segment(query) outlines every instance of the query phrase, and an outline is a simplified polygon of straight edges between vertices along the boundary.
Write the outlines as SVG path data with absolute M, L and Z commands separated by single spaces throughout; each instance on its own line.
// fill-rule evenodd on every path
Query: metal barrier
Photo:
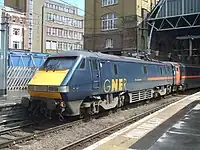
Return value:
M 32 76 L 33 76 L 35 72 L 43 63 L 50 54 L 33 53 L 23 52 L 8 52 L 8 59 L 7 78 L 7 89 L 11 91 L 16 90 L 24 90 L 27 88 L 27 84 L 30 80 Z

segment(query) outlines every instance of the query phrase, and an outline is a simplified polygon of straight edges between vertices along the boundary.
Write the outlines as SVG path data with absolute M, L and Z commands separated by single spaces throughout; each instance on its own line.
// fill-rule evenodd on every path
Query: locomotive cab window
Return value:
M 80 62 L 80 67 L 78 68 L 82 69 L 85 69 L 86 62 L 85 61 L 87 60 L 83 59 L 82 60 L 81 64 Z
M 95 60 L 91 60 L 92 69 L 94 70 L 98 70 L 97 61 Z
M 118 73 L 117 65 L 115 63 L 113 67 L 114 67 L 114 74 L 117 75 Z
M 48 58 L 40 68 L 40 70 L 47 70 L 45 71 L 52 70 L 64 70 L 71 69 L 75 62 L 76 62 L 76 58 L 78 57 L 51 57 L 49 58 Z

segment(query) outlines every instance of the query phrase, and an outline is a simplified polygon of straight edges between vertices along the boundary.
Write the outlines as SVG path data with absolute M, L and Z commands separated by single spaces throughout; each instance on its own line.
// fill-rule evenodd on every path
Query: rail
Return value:
M 40 122 L 41 124 L 41 121 L 32 122 L 26 123 L 27 124 L 17 126 L 10 129 L 8 129 L 0 131 L 0 139 L 2 142 L 0 144 L 0 148 L 4 148 L 9 147 L 18 143 L 29 140 L 36 138 L 36 137 L 51 133 L 52 132 L 66 128 L 69 128 L 75 125 L 81 124 L 82 120 L 76 120 L 78 121 L 73 121 L 69 123 L 67 123 L 57 126 L 45 129 L 41 131 L 37 130 L 34 131 L 36 132 L 27 132 L 26 128 L 30 127 L 29 131 L 30 130 L 36 128 L 40 128 L 37 126 Z M 44 124 L 40 125 L 43 126 Z
M 133 123 L 134 122 L 138 121 L 138 120 L 143 118 L 144 117 L 161 109 L 175 102 L 180 100 L 181 99 L 175 100 L 171 101 L 160 106 L 156 107 L 152 109 L 137 115 L 128 119 L 117 124 L 107 128 L 103 130 L 88 136 L 84 138 L 74 142 L 70 144 L 65 146 L 58 150 L 60 150 L 77 149 L 83 145 L 84 144 L 85 146 L 87 142 L 90 142 L 96 140 L 94 139 L 98 139 L 103 136 L 104 137 L 113 133 Z

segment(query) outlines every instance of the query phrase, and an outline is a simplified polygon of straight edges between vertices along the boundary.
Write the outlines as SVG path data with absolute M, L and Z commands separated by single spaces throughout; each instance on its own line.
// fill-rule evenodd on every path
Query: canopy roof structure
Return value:
M 179 29 L 192 28 L 200 27 L 200 0 L 160 0 L 156 6 L 154 8 L 150 14 L 149 19 L 148 17 L 147 23 L 157 31 L 162 31 Z
M 174 57 L 174 60 L 192 63 L 194 59 L 196 63 L 200 64 L 200 25 L 200 0 L 160 0 L 153 9 L 150 13 L 147 19 L 147 24 L 149 25 L 150 29 L 149 35 L 148 48 L 151 52 L 155 52 L 159 51 L 159 56 L 166 55 L 170 54 L 170 57 Z

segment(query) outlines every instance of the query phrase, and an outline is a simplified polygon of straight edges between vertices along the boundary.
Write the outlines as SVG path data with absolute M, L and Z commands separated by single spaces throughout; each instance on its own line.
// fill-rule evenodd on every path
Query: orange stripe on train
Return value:
M 161 80 L 167 80 L 175 78 L 173 77 L 150 77 L 146 80 L 152 81 Z
M 169 80 L 170 79 L 171 80 L 175 78 L 176 77 L 150 77 L 146 79 L 150 81 L 164 80 Z M 199 76 L 181 76 L 181 78 L 186 79 L 187 78 L 191 78 L 189 79 L 194 78 L 200 78 L 200 74 Z
M 184 76 L 180 77 L 185 79 L 186 78 L 200 78 L 200 75 L 196 76 Z

